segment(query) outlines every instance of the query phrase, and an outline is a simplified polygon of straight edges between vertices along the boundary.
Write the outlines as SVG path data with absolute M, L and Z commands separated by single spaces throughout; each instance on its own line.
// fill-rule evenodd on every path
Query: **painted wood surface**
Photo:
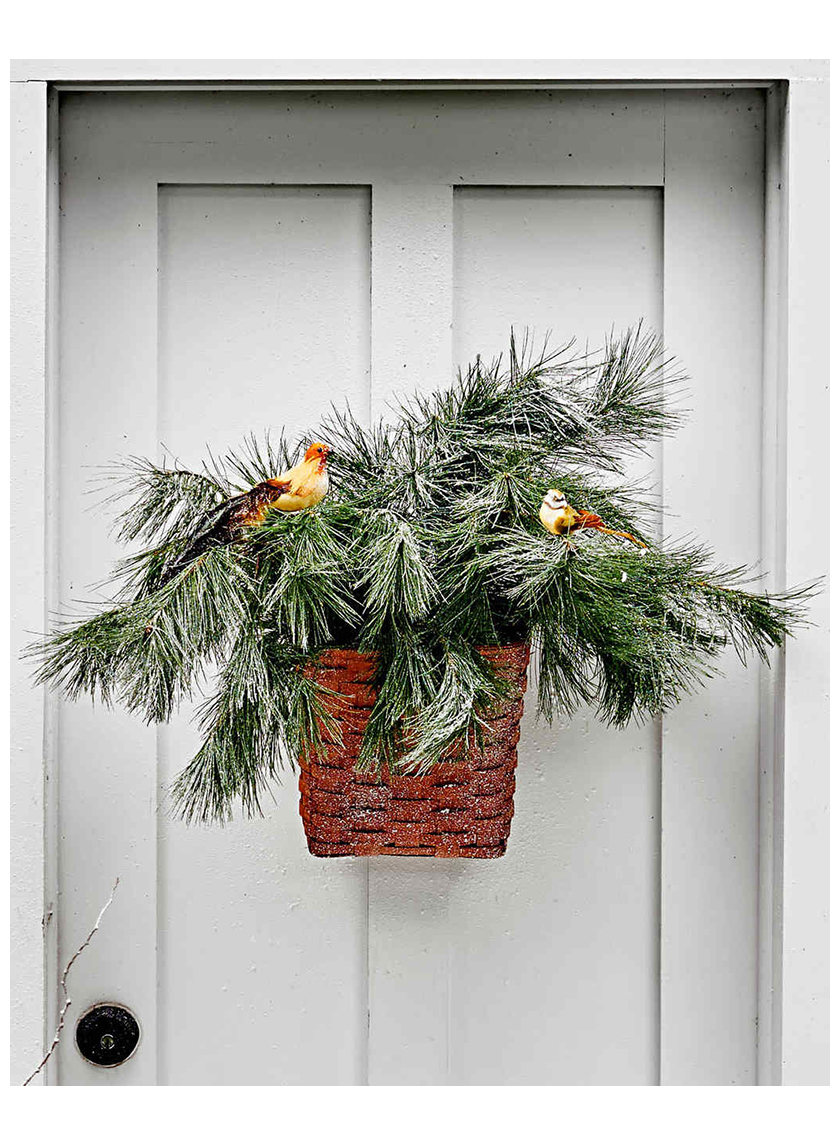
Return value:
M 12 89 L 10 110 L 13 154 L 11 173 L 11 207 L 17 223 L 10 250 L 12 311 L 11 374 L 16 383 L 11 392 L 11 447 L 10 516 L 14 557 L 10 634 L 12 705 L 10 732 L 10 923 L 11 977 L 10 986 L 11 1084 L 18 1085 L 33 1071 L 44 1053 L 47 986 L 44 967 L 42 930 L 51 928 L 44 894 L 45 844 L 43 749 L 45 733 L 45 690 L 32 688 L 29 666 L 21 663 L 21 653 L 35 632 L 44 631 L 47 576 L 45 564 L 46 508 L 39 495 L 44 486 L 46 463 L 45 419 L 46 411 L 47 197 L 47 92 L 44 84 L 28 84 Z
M 374 857 L 367 861 L 369 869 L 367 1082 L 372 1085 L 444 1084 L 448 1076 L 448 940 L 447 925 L 449 872 L 453 861 L 418 858 Z M 392 393 L 430 390 L 451 374 L 453 284 L 452 187 L 445 183 L 413 182 L 407 185 L 382 180 L 373 184 L 372 243 L 372 418 L 386 417 Z
M 436 80 L 488 82 L 548 82 L 565 80 L 642 83 L 646 81 L 695 83 L 719 81 L 735 83 L 792 79 L 828 79 L 828 59 L 726 60 L 371 60 L 124 60 L 94 59 L 20 60 L 11 60 L 11 76 L 16 81 L 76 82 L 179 81 L 257 82 L 262 81 L 323 82 L 331 79 L 379 83 L 390 80 L 406 82 L 416 78 L 427 84 Z
M 377 414 L 389 390 L 443 383 L 455 360 L 503 349 L 511 322 L 599 340 L 606 326 L 645 317 L 659 327 L 699 379 L 690 396 L 695 419 L 665 459 L 666 499 L 685 525 L 743 556 L 753 537 L 706 526 L 701 490 L 743 481 L 756 508 L 760 434 L 761 250 L 760 96 L 741 93 L 715 111 L 699 94 L 671 106 L 659 92 L 419 95 L 76 95 L 66 97 L 62 122 L 61 579 L 63 600 L 84 595 L 116 552 L 104 516 L 87 512 L 86 469 L 126 451 L 157 455 L 162 440 L 186 461 L 251 429 L 284 422 L 300 428 L 328 398 L 345 398 Z M 757 678 L 747 674 L 666 724 L 664 818 L 659 822 L 660 740 L 658 727 L 608 733 L 583 714 L 566 728 L 525 725 L 511 850 L 504 861 L 317 861 L 305 852 L 291 781 L 264 822 L 203 831 L 172 824 L 159 804 L 167 779 L 184 764 L 195 742 L 183 719 L 158 734 L 121 715 L 64 705 L 61 715 L 60 950 L 67 953 L 119 873 L 124 882 L 92 957 L 79 967 L 80 999 L 116 998 L 136 1008 L 144 1028 L 143 1052 L 118 1072 L 97 1072 L 64 1047 L 61 1083 L 654 1083 L 659 1081 L 660 879 L 662 886 L 662 1081 L 753 1082 L 755 1066 L 757 859 Z M 721 400 L 735 404 L 742 433 L 727 428 L 714 458 L 709 447 Z M 702 361 L 703 325 L 727 331 L 718 358 Z M 696 171 L 693 146 L 722 147 L 723 159 Z M 734 374 L 721 359 L 734 339 L 743 356 Z M 722 1038 L 729 1045 L 718 1070 L 711 1064 Z M 725 277 L 719 278 L 720 251 L 729 243 Z M 747 239 L 732 246 L 736 221 Z M 647 476 L 660 479 L 655 453 Z
M 309 856 L 301 846 L 296 777 L 289 772 L 262 819 L 245 823 L 240 816 L 227 830 L 188 827 L 164 815 L 167 789 L 201 742 L 186 713 L 159 733 L 158 936 L 159 1082 L 166 1084 L 306 1084 L 316 1078 L 325 1084 L 355 1084 L 364 1078 L 366 999 L 366 871 L 350 859 L 327 865 Z M 219 454 L 251 432 L 285 428 L 293 441 L 318 419 L 328 401 L 366 415 L 368 398 L 370 306 L 370 194 L 365 186 L 180 186 L 160 189 L 158 260 L 158 438 L 182 459 L 200 457 L 205 446 Z M 201 1053 L 181 1053 L 182 1034 L 198 1022 Z
M 785 198 L 784 231 L 791 248 L 783 319 L 787 377 L 784 456 L 787 482 L 785 529 L 786 572 L 791 584 L 804 583 L 829 569 L 829 383 L 830 375 L 827 332 L 830 328 L 828 243 L 829 207 L 828 131 L 829 97 L 827 77 L 823 83 L 791 83 L 788 128 L 789 151 L 784 157 Z M 829 778 L 829 601 L 828 586 L 813 605 L 812 626 L 785 654 L 783 906 L 781 1052 L 780 1082 L 793 1085 L 829 1084 Z
M 157 437 L 157 186 L 115 163 L 110 169 L 77 159 L 71 120 L 63 119 L 61 155 L 60 306 L 57 474 L 59 520 L 57 561 L 60 608 L 69 613 L 97 595 L 90 590 L 121 552 L 108 531 L 106 515 L 95 510 L 103 466 L 119 454 L 155 456 Z M 89 947 L 73 981 L 76 1016 L 92 1004 L 108 1000 L 123 1003 L 135 1012 L 141 1025 L 142 1049 L 119 1072 L 95 1070 L 81 1059 L 71 1039 L 62 1039 L 57 1065 L 60 1084 L 149 1085 L 156 1081 L 157 1026 L 157 792 L 155 731 L 120 710 L 62 702 L 57 713 L 58 839 L 58 966 L 63 966 L 85 937 L 117 878 L 122 881 L 96 942 Z
M 694 535 L 711 543 L 724 566 L 757 565 L 762 559 L 762 395 L 764 102 L 756 92 L 711 92 L 699 97 L 682 93 L 666 94 L 665 250 L 665 337 L 669 347 L 677 348 L 690 376 L 691 419 L 664 447 L 665 532 L 672 537 Z M 721 657 L 722 674 L 694 697 L 689 697 L 664 721 L 662 791 L 662 1082 L 666 1084 L 747 1085 L 756 1082 L 758 907 L 758 813 L 760 761 L 759 665 L 741 666 L 734 654 Z
M 539 1085 L 557 1083 L 651 1084 L 658 1080 L 659 792 L 659 736 L 656 724 L 619 731 L 604 729 L 589 710 L 549 728 L 536 720 L 534 692 L 527 697 L 511 844 L 503 865 L 459 865 L 452 873 L 448 930 L 450 949 L 450 1080 L 455 1083 Z M 539 339 L 549 329 L 559 344 L 576 335 L 583 346 L 598 347 L 613 322 L 619 329 L 642 319 L 656 331 L 662 326 L 662 193 L 660 188 L 553 188 L 461 188 L 455 194 L 455 356 L 458 361 L 490 356 L 506 346 L 511 325 L 519 332 L 529 324 Z M 659 468 L 655 456 L 634 467 L 637 478 L 656 489 Z

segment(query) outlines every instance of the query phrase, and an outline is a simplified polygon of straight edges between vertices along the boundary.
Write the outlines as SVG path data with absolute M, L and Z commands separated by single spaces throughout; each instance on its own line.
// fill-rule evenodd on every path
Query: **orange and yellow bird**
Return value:
M 278 476 L 257 484 L 249 490 L 227 500 L 216 509 L 213 524 L 193 541 L 172 571 L 173 576 L 212 547 L 223 545 L 235 539 L 243 528 L 262 524 L 271 508 L 286 512 L 295 512 L 316 506 L 325 496 L 329 486 L 327 463 L 332 448 L 320 442 L 314 442 L 307 450 L 302 462 Z
M 592 529 L 607 535 L 620 537 L 628 540 L 645 550 L 645 544 L 629 533 L 608 528 L 597 514 L 585 511 L 578 511 L 569 505 L 564 494 L 556 489 L 549 489 L 542 501 L 539 514 L 540 520 L 548 532 L 555 535 L 569 535 L 582 529 Z
M 235 526 L 262 524 L 270 507 L 285 512 L 295 512 L 315 506 L 323 499 L 328 491 L 329 479 L 327 467 L 331 447 L 316 441 L 307 450 L 302 462 L 277 477 L 269 479 L 230 501 L 231 524 Z

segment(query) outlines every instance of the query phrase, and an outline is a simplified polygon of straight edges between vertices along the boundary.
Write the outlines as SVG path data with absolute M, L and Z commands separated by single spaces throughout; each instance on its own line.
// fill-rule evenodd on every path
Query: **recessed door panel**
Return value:
M 249 433 L 285 427 L 292 440 L 321 417 L 325 403 L 347 404 L 359 415 L 366 414 L 369 400 L 370 258 L 370 190 L 366 187 L 340 186 L 166 186 L 159 190 L 159 418 L 162 443 L 171 450 L 193 454 L 205 445 L 218 452 Z
M 603 728 L 590 711 L 548 728 L 536 719 L 534 690 L 527 697 L 510 853 L 492 872 L 463 863 L 452 881 L 451 1061 L 453 1082 L 533 1084 L 604 1082 L 614 1084 L 652 1083 L 658 1079 L 659 809 L 660 723 L 619 730 Z M 502 352 L 513 325 L 518 339 L 529 326 L 538 353 L 547 335 L 553 348 L 577 337 L 580 351 L 599 348 L 613 323 L 618 330 L 641 320 L 654 331 L 662 328 L 662 193 L 660 188 L 462 188 L 455 194 L 455 342 L 458 361 Z M 633 467 L 658 491 L 658 449 Z
M 331 865 L 313 859 L 302 849 L 295 775 L 289 770 L 275 794 L 264 799 L 265 818 L 247 822 L 240 816 L 225 830 L 186 826 L 167 815 L 166 792 L 201 743 L 188 705 L 157 737 L 160 796 L 157 890 L 159 1006 L 159 1081 L 170 1084 L 305 1084 L 317 1076 L 324 1084 L 350 1084 L 365 1078 L 366 879 L 363 866 L 347 860 Z M 370 189 L 353 187 L 169 186 L 161 189 L 159 204 L 159 412 L 161 441 L 181 459 L 199 459 L 207 448 L 221 454 L 250 434 L 285 430 L 293 444 L 331 401 L 366 416 L 369 401 Z M 179 1053 L 185 1030 L 201 1052 Z

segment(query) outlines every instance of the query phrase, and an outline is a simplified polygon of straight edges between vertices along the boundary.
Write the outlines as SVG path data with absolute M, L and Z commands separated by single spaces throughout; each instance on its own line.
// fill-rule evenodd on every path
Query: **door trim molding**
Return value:
M 11 60 L 11 80 L 79 84 L 86 88 L 102 84 L 153 83 L 213 83 L 228 86 L 242 83 L 327 85 L 368 83 L 375 87 L 416 85 L 424 87 L 439 83 L 455 86 L 474 84 L 508 87 L 576 82 L 586 86 L 597 83 L 665 85 L 684 84 L 766 86 L 782 80 L 828 80 L 829 60 L 348 60 L 93 60 L 57 59 L 51 60 Z
M 43 628 L 46 594 L 46 521 L 41 493 L 46 487 L 47 287 L 48 93 L 46 84 L 12 85 L 11 96 L 11 436 L 10 479 L 12 524 L 10 578 L 11 602 L 10 637 L 11 750 L 10 754 L 11 1038 L 11 1083 L 20 1085 L 44 1054 L 46 998 L 46 953 L 51 947 L 45 876 L 45 690 L 32 688 L 29 667 L 21 665 L 19 654 L 34 628 Z M 43 1082 L 40 1074 L 32 1084 Z
M 12 1084 L 26 1076 L 52 1034 L 51 984 L 56 975 L 52 907 L 55 890 L 55 794 L 45 770 L 45 740 L 50 734 L 49 705 L 44 690 L 35 690 L 19 654 L 52 603 L 52 571 L 46 562 L 51 518 L 45 481 L 48 459 L 48 413 L 53 404 L 57 186 L 57 91 L 136 86 L 173 90 L 196 87 L 437 88 L 753 86 L 769 88 L 766 221 L 765 386 L 765 473 L 785 495 L 785 512 L 765 506 L 765 560 L 778 582 L 799 583 L 828 568 L 828 103 L 828 63 L 819 61 L 12 61 L 12 466 L 13 527 L 11 688 L 13 697 L 12 810 Z M 826 1084 L 828 1076 L 828 593 L 812 603 L 813 628 L 804 631 L 788 652 L 776 680 L 781 699 L 779 728 L 766 728 L 773 768 L 762 780 L 761 813 L 765 844 L 760 906 L 759 1082 L 774 1084 Z

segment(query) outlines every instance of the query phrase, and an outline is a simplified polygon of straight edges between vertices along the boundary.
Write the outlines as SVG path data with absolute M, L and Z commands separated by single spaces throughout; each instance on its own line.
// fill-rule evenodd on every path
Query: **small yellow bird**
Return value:
M 556 489 L 549 489 L 542 501 L 539 513 L 540 520 L 548 532 L 555 535 L 568 535 L 582 529 L 592 529 L 607 535 L 625 538 L 645 550 L 645 545 L 630 533 L 609 529 L 597 514 L 585 511 L 578 511 L 569 505 L 564 494 Z
M 302 462 L 280 475 L 259 484 L 246 493 L 230 501 L 232 525 L 245 525 L 262 524 L 270 507 L 286 512 L 295 512 L 315 506 L 325 497 L 329 487 L 327 464 L 331 448 L 323 443 L 315 442 L 307 450 Z
M 168 579 L 173 577 L 211 548 L 226 544 L 235 539 L 243 528 L 262 524 L 271 508 L 287 512 L 295 512 L 313 507 L 323 500 L 329 488 L 327 465 L 331 447 L 316 441 L 307 450 L 302 462 L 278 476 L 260 483 L 243 493 L 229 499 L 218 507 L 213 525 L 196 537 L 171 570 Z

